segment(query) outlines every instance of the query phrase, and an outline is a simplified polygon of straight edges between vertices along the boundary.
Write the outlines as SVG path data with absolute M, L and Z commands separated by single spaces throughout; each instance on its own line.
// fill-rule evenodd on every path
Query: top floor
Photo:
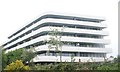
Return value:
M 90 22 L 99 23 L 105 20 L 106 19 L 98 17 L 84 16 L 78 16 L 78 17 L 74 15 L 69 14 L 71 15 L 65 14 L 58 14 L 60 15 L 56 14 L 44 14 L 46 15 L 42 15 L 38 18 L 27 25 L 17 31 L 9 36 L 8 39 L 9 39 L 18 34 L 24 30 L 28 28 L 39 21 L 43 19 L 51 18 L 56 19 L 64 19 L 69 20 L 82 21 Z

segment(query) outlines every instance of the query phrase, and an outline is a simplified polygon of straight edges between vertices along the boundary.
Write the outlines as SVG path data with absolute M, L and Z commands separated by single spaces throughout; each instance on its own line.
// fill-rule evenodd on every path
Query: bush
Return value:
M 23 49 L 17 49 L 17 50 L 6 53 L 5 52 L 3 49 L 2 54 L 2 63 L 3 69 L 9 64 L 12 62 L 17 61 L 15 60 L 20 60 L 21 58 L 21 54 L 23 53 Z
M 22 62 L 21 60 L 15 60 L 17 61 L 13 62 L 6 66 L 7 67 L 3 70 L 30 70 L 30 67 L 29 66 L 25 66 Z
M 16 61 L 17 60 L 22 60 L 25 65 L 27 61 L 30 66 L 30 60 L 36 56 L 36 54 L 30 50 L 28 52 L 26 49 L 22 48 L 19 49 L 17 49 L 13 51 L 11 51 L 7 53 L 4 52 L 6 51 L 2 51 L 2 67 L 3 65 L 2 69 L 3 69 L 9 64 L 12 62 Z

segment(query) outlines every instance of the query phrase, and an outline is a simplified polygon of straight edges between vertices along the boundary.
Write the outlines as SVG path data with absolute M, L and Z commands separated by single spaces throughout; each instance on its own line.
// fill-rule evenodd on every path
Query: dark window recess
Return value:
M 33 44 L 29 45 L 23 48 L 28 48 L 35 47 L 46 44 L 46 42 L 40 41 L 41 42 L 37 42 Z
M 85 52 L 62 52 L 62 56 L 72 56 L 85 57 L 105 57 L 107 55 L 104 53 L 99 53 Z M 53 51 L 49 51 L 49 53 L 46 51 L 41 51 L 36 53 L 41 56 L 55 56 L 58 52 Z

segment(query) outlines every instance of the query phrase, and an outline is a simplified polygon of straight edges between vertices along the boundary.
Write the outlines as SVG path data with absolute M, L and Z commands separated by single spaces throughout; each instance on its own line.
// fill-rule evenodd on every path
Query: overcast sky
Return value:
M 36 18 L 38 18 L 39 15 L 48 12 L 54 12 L 63 13 L 76 14 L 81 15 L 96 16 L 105 17 L 106 21 L 106 22 L 103 23 L 106 23 L 108 27 L 106 30 L 107 31 L 109 31 L 109 36 L 105 38 L 112 40 L 111 41 L 111 43 L 108 47 L 112 48 L 113 52 L 110 54 L 108 55 L 116 56 L 118 52 L 118 1 L 120 0 L 0 0 L 0 45 L 1 45 L 6 41 L 8 36 L 13 33 L 17 30 L 26 25 L 32 21 Z

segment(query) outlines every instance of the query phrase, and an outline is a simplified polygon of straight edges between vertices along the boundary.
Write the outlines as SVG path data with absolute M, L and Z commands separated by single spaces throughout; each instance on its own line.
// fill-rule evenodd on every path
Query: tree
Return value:
M 51 37 L 49 39 L 47 42 L 49 44 L 48 48 L 49 48 L 48 54 L 51 48 L 52 50 L 54 48 L 56 52 L 56 56 L 57 56 L 57 52 L 59 52 L 60 56 L 60 62 L 62 62 L 62 48 L 63 42 L 61 41 L 63 29 L 62 28 L 61 32 L 56 29 L 54 29 L 48 33 Z M 59 49 L 60 49 L 60 50 L 59 51 Z
M 6 66 L 7 65 L 14 61 L 18 60 L 16 59 L 21 59 L 21 54 L 23 53 L 23 49 L 17 49 L 17 50 L 6 53 L 4 52 L 6 51 L 2 50 L 2 65 L 4 69 Z
M 4 47 L 0 46 L 0 71 L 2 71 L 2 48 Z
M 21 58 L 23 61 L 23 63 L 28 63 L 30 66 L 30 64 L 32 61 L 32 60 L 36 55 L 35 51 L 34 53 L 33 50 L 34 52 L 33 48 L 28 49 L 30 50 L 24 49 L 24 50 L 22 54 L 21 53 Z
M 31 50 L 29 50 L 22 48 L 18 49 L 17 49 L 13 51 L 11 51 L 7 53 L 5 53 L 4 49 L 2 52 L 2 63 L 3 69 L 9 64 L 12 62 L 16 61 L 17 60 L 22 60 L 24 64 L 25 62 L 25 65 L 27 61 L 29 65 L 30 64 L 30 60 L 32 60 L 32 58 L 33 58 L 37 55 Z
M 71 62 L 74 62 L 75 61 L 74 56 L 72 53 L 71 58 Z
M 29 66 L 25 66 L 22 62 L 21 60 L 15 60 L 17 61 L 13 62 L 6 66 L 7 67 L 3 70 L 30 70 L 30 67 Z
M 2 71 L 7 65 L 7 60 L 8 62 L 7 56 L 2 49 Z

